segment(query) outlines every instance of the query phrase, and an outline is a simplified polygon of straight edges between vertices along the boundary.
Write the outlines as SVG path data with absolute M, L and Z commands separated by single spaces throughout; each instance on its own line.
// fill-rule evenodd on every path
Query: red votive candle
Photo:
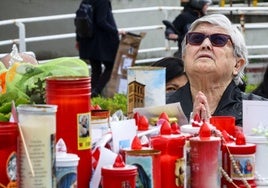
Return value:
M 79 188 L 88 187 L 90 182 L 92 165 L 91 162 L 91 146 L 90 123 L 91 115 L 90 110 L 91 82 L 90 77 L 62 76 L 64 77 L 48 77 L 46 80 L 46 104 L 53 104 L 58 106 L 56 128 L 56 136 L 57 142 L 61 137 L 64 141 L 68 149 L 68 153 L 72 153 L 77 154 L 80 159 L 79 162 L 77 172 L 77 183 Z
M 17 187 L 17 158 L 17 146 L 18 128 L 16 123 L 4 122 L 0 122 L 0 162 L 1 160 L 0 167 L 0 185 L 1 185 L 5 187 Z
M 210 137 L 210 139 L 208 140 L 203 140 L 199 138 L 201 137 L 194 137 L 189 139 L 190 143 L 190 165 L 191 187 L 194 188 L 200 188 L 219 187 L 220 184 L 219 179 L 219 162 L 220 142 L 220 138 L 214 137 Z
M 128 187 L 132 188 L 136 187 L 136 181 L 137 171 L 137 167 L 133 165 L 126 165 L 123 161 L 123 160 L 119 153 L 113 165 L 111 165 L 103 166 L 101 169 L 102 181 L 101 180 L 102 186 L 102 188 L 111 188 Z

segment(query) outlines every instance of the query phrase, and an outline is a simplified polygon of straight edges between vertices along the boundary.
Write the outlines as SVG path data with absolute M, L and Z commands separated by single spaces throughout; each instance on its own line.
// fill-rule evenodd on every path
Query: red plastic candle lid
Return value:
M 180 127 L 177 122 L 172 122 L 171 124 L 171 128 L 172 134 L 180 134 L 181 133 L 180 128 Z
M 236 139 L 236 143 L 235 141 L 236 145 L 245 145 L 246 144 L 246 140 L 244 134 L 241 132 L 240 131 L 237 135 Z
M 168 121 L 164 121 L 161 126 L 160 130 L 160 134 L 163 135 L 170 135 L 171 133 L 171 127 L 169 122 Z
M 205 122 L 204 121 L 200 129 L 199 134 L 201 140 L 204 139 L 209 139 L 211 136 L 211 131 L 207 123 Z
M 138 130 L 141 131 L 148 130 L 149 128 L 149 123 L 147 117 L 143 115 L 142 114 L 139 118 L 138 126 Z
M 125 167 L 125 164 L 120 154 L 118 154 L 113 165 L 114 168 L 117 168 L 120 167 L 118 168 Z
M 162 112 L 159 116 L 159 119 L 166 119 L 164 120 L 169 121 L 169 117 L 167 113 L 166 112 Z
M 105 166 L 102 167 L 101 170 L 102 175 L 117 176 L 125 176 L 136 175 L 137 173 L 137 167 L 133 165 L 125 165 L 120 154 L 118 154 L 113 165 L 109 165 Z
M 135 136 L 133 140 L 131 145 L 131 149 L 136 150 L 141 150 L 142 149 L 142 145 L 140 139 L 139 140 L 138 136 Z
M 109 166 L 103 166 L 101 169 L 101 173 L 104 177 L 105 175 L 114 176 L 133 176 L 137 175 L 137 167 L 133 165 L 126 165 L 125 167 L 121 167 L 115 168 L 111 165 L 107 165 Z
M 202 124 L 199 114 L 195 114 L 192 124 L 193 127 L 200 127 Z
M 211 135 L 212 133 L 211 134 L 211 130 L 210 128 L 206 122 L 203 122 L 202 126 L 200 128 L 199 133 L 199 137 L 196 137 L 190 138 L 190 141 L 198 141 L 205 142 L 216 141 L 216 142 L 220 141 L 220 138 L 219 137 L 215 137 Z
M 229 151 L 233 154 L 254 154 L 256 151 L 256 144 L 252 144 L 248 143 L 244 145 L 238 145 L 234 143 L 228 143 L 224 146 L 227 147 L 228 147 Z

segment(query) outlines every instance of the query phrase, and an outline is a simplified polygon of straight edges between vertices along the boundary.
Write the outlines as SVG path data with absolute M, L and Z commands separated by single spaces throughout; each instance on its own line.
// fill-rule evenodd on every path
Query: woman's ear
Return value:
M 238 75 L 238 74 L 244 65 L 245 64 L 245 60 L 242 58 L 237 58 L 236 63 L 233 70 L 233 75 Z

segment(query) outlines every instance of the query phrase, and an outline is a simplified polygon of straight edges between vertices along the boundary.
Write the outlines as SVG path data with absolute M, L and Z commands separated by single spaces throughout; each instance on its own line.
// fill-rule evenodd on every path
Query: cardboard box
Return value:
M 127 92 L 127 71 L 128 67 L 134 66 L 138 53 L 141 41 L 144 37 L 146 33 L 135 34 L 129 32 L 124 35 L 121 38 L 114 65 L 112 74 L 110 80 L 107 85 L 105 91 L 106 89 L 106 94 L 104 94 L 108 97 L 112 97 L 115 93 L 122 93 L 126 94 Z

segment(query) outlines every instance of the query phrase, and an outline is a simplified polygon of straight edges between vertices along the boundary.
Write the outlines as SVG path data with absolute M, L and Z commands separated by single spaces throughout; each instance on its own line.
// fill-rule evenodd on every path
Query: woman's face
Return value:
M 177 90 L 186 84 L 188 80 L 185 74 L 184 74 L 180 76 L 178 76 L 172 79 L 166 83 L 166 92 L 169 92 Z
M 207 82 L 216 81 L 229 81 L 233 79 L 233 75 L 237 75 L 239 70 L 241 66 L 244 61 L 240 58 L 234 56 L 232 41 L 229 38 L 225 45 L 221 47 L 213 46 L 209 38 L 207 36 L 200 45 L 193 45 L 188 43 L 186 46 L 185 53 L 183 56 L 186 74 L 188 75 L 189 79 L 195 77 L 195 78 L 206 77 L 216 79 L 214 80 L 208 79 Z M 207 35 L 216 34 L 214 33 L 228 34 L 223 28 L 207 23 L 202 23 L 195 28 L 192 32 L 198 32 Z

